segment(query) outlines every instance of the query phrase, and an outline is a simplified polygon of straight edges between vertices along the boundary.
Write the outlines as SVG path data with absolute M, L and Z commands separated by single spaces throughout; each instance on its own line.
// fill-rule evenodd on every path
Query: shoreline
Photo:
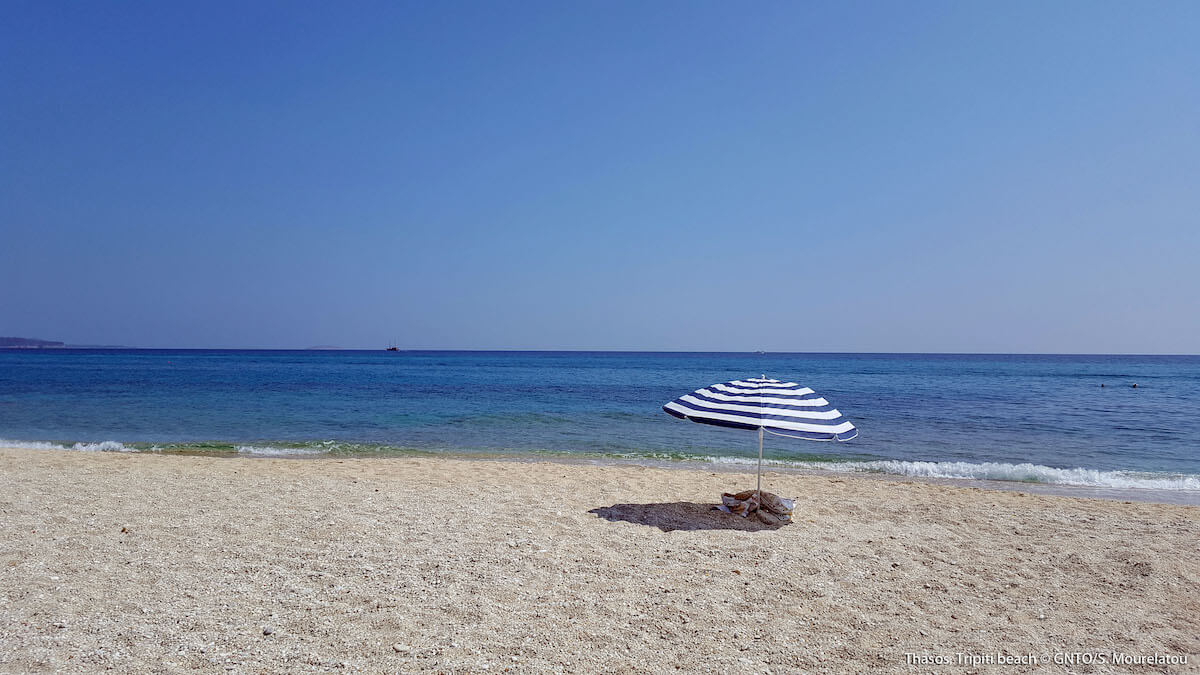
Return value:
M 970 489 L 1016 492 L 1079 499 L 1096 499 L 1182 506 L 1200 507 L 1200 491 L 1153 488 L 1108 487 L 947 477 L 915 476 L 880 472 L 792 467 L 774 464 L 763 466 L 764 487 L 769 477 L 792 475 L 816 477 L 830 477 L 937 485 Z M 716 463 L 690 459 L 669 460 L 629 458 L 585 457 L 573 457 L 558 455 L 485 455 L 438 453 L 430 456 L 475 461 L 508 461 L 526 463 L 550 462 L 571 465 L 621 466 L 625 465 L 642 466 L 667 470 L 696 471 L 729 474 L 753 474 L 753 461 L 744 464 Z M 294 456 L 279 459 L 312 460 L 330 456 Z M 245 459 L 259 459 L 254 457 L 241 456 Z
M 856 476 L 771 473 L 770 491 L 797 499 L 797 522 L 777 529 L 712 510 L 721 492 L 753 485 L 753 472 L 668 469 L 630 464 L 488 461 L 436 457 L 231 461 L 212 457 L 0 449 L 0 518 L 8 534 L 0 549 L 0 671 L 226 670 L 230 672 L 358 670 L 449 671 L 658 671 L 675 669 L 755 672 L 907 670 L 906 655 L 1112 653 L 1200 657 L 1200 514 L 1195 507 L 1063 497 Z
M 0 439 L 0 449 L 158 455 L 187 457 L 194 456 L 230 459 L 278 459 L 301 460 L 326 459 L 398 459 L 420 457 L 487 461 L 540 462 L 546 461 L 566 464 L 633 465 L 669 469 L 711 471 L 726 473 L 753 471 L 755 459 L 749 456 L 732 458 L 718 457 L 707 459 L 702 456 L 671 458 L 633 455 L 617 456 L 547 450 L 462 450 L 377 446 L 387 450 L 328 450 L 329 445 L 338 446 L 341 442 L 280 443 L 263 442 L 227 443 L 208 441 L 158 444 L 142 443 L 126 446 L 121 442 L 108 441 L 67 445 L 70 441 L 28 441 Z M 830 475 L 891 481 L 916 482 L 992 490 L 1024 492 L 1042 495 L 1195 506 L 1200 506 L 1200 489 L 1087 485 L 1023 480 L 1005 480 L 956 476 L 914 475 L 877 470 L 848 470 L 842 467 L 871 460 L 829 460 L 830 469 L 822 467 L 823 462 L 800 460 L 789 466 L 788 461 L 768 458 L 763 465 L 764 477 L 770 473 L 824 476 Z M 939 463 L 910 461 L 902 463 L 935 465 Z M 356 447 L 367 447 L 362 444 L 347 443 Z M 1054 467 L 1044 467 L 1053 470 L 1067 470 Z

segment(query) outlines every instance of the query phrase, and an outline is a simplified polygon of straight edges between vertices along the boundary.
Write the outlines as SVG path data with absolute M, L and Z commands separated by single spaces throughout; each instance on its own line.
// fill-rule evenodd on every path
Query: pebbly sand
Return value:
M 286 460 L 0 449 L 0 670 L 7 671 L 238 672 L 339 670 L 481 672 L 866 671 L 1027 672 L 1041 665 L 959 667 L 956 655 L 1045 655 L 1057 672 L 1200 672 L 1200 507 L 1067 498 L 909 482 L 769 473 L 764 487 L 797 498 L 798 523 L 775 530 L 710 510 L 722 491 L 753 487 L 753 476 L 695 469 L 432 458 Z M 1186 666 L 1131 666 L 1110 663 L 1118 655 L 1189 657 Z M 1055 653 L 1102 654 L 1109 663 L 1054 666 Z M 951 660 L 949 665 L 911 664 L 905 653 Z

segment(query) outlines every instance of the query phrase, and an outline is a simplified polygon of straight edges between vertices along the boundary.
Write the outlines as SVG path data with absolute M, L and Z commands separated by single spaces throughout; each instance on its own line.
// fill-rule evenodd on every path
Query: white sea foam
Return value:
M 140 449 L 125 447 L 122 443 L 114 441 L 104 441 L 96 443 L 75 443 L 70 449 L 78 451 L 91 452 L 138 452 Z
M 237 446 L 236 451 L 240 454 L 261 457 L 284 457 L 309 456 L 325 454 L 329 452 L 329 447 L 316 448 L 312 447 L 287 447 L 265 446 Z
M 80 442 L 72 444 L 64 444 L 41 441 L 0 440 L 0 447 L 42 450 L 66 450 L 84 452 L 156 452 L 162 449 L 157 446 L 147 448 L 129 447 L 118 441 Z M 279 457 L 321 455 L 330 452 L 331 446 L 327 443 L 320 447 L 287 447 L 242 445 L 235 448 L 236 452 L 243 455 L 262 457 Z
M 117 441 L 107 441 L 87 443 L 80 442 L 69 445 L 39 441 L 28 441 L 0 440 L 0 447 L 46 450 L 69 450 L 85 452 L 139 452 L 138 448 L 130 448 Z
M 890 460 L 846 462 L 813 462 L 763 459 L 765 465 L 845 472 L 872 472 L 917 477 L 1029 482 L 1093 487 L 1171 490 L 1200 490 L 1200 475 L 1123 471 L 1106 471 L 1083 468 L 1064 469 L 1029 463 L 994 463 L 906 461 Z M 707 460 L 716 463 L 743 464 L 754 465 L 757 458 L 733 457 L 714 457 Z
M 66 450 L 67 448 L 59 444 L 37 441 L 10 440 L 0 439 L 0 447 L 9 448 L 44 450 Z

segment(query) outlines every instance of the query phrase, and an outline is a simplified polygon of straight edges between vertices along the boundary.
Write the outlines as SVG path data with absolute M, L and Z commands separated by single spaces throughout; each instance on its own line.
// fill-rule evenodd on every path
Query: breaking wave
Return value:
M 0 447 L 9 447 L 29 449 L 56 450 L 68 450 L 86 452 L 135 452 L 144 451 L 140 448 L 128 447 L 121 443 L 116 441 L 88 442 L 79 442 L 72 444 L 65 444 L 37 441 L 14 441 L 0 439 Z
M 1200 490 L 1200 475 L 1126 471 L 1107 471 L 1080 467 L 1067 469 L 1028 463 L 994 463 L 907 461 L 894 460 L 813 462 L 763 459 L 765 465 L 852 473 L 859 472 L 880 473 L 916 477 L 1025 482 L 1092 487 L 1153 489 L 1160 490 Z M 706 461 L 724 464 L 754 464 L 757 459 L 732 457 L 710 457 Z
M 236 447 L 236 452 L 241 455 L 246 455 L 260 457 L 285 457 L 314 456 L 327 454 L 331 451 L 326 447 L 288 447 L 266 446 L 253 446 L 241 445 Z
M 0 439 L 0 447 L 7 447 L 27 449 L 90 452 L 161 453 L 202 454 L 224 454 L 260 457 L 287 457 L 314 456 L 326 454 L 339 446 L 330 442 L 310 444 L 299 446 L 277 445 L 241 445 L 218 443 L 185 443 L 160 445 L 154 444 L 135 443 L 129 445 L 116 441 L 61 443 L 42 441 L 21 441 Z

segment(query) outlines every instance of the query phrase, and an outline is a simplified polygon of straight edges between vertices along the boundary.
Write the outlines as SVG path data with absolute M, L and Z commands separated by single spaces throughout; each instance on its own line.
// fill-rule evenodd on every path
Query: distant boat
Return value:
M 386 348 L 386 351 L 393 352 L 398 352 L 399 348 L 396 346 L 390 346 Z

